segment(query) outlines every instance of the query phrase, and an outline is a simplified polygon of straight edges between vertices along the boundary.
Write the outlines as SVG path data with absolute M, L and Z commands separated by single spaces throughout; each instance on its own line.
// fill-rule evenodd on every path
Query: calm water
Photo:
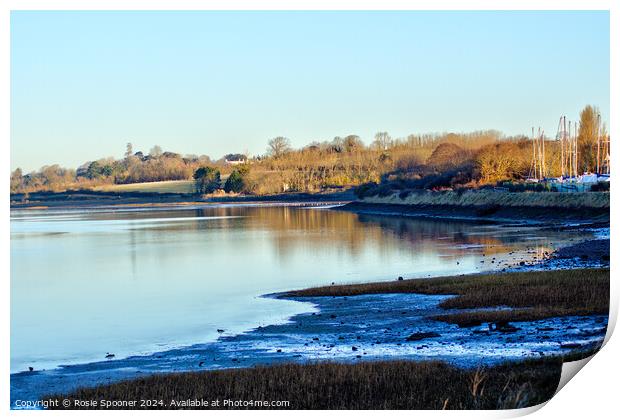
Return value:
M 216 340 L 220 328 L 228 335 L 248 330 L 257 326 L 284 322 L 295 314 L 311 310 L 310 304 L 259 297 L 267 293 L 319 285 L 394 279 L 398 276 L 431 276 L 479 271 L 501 267 L 500 263 L 519 255 L 536 256 L 574 238 L 575 234 L 467 223 L 360 215 L 330 209 L 280 206 L 214 205 L 196 209 L 143 209 L 128 211 L 11 211 L 11 372 L 23 371 L 29 366 L 43 369 L 65 364 L 102 360 L 107 351 L 121 357 Z

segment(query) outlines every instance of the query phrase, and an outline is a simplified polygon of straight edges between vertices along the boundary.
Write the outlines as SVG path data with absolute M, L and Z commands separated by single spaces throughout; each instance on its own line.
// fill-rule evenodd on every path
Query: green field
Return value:
M 167 181 L 151 182 L 127 184 L 116 184 L 99 186 L 92 189 L 96 191 L 117 192 L 139 192 L 162 193 L 194 193 L 194 182 L 191 180 L 182 180 L 180 181 Z

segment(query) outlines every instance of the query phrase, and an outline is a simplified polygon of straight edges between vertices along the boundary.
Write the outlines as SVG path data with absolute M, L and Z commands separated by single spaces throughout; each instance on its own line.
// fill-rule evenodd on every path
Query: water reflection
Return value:
M 400 275 L 408 277 L 465 273 L 487 269 L 492 258 L 505 258 L 508 253 L 534 251 L 543 253 L 557 243 L 569 241 L 575 233 L 556 232 L 449 221 L 420 220 L 409 218 L 372 216 L 327 209 L 279 206 L 212 206 L 184 209 L 138 209 L 131 211 L 11 212 L 11 371 L 20 371 L 31 365 L 39 368 L 100 359 L 107 351 L 123 356 L 217 339 L 216 329 L 226 329 L 228 333 L 240 332 L 261 324 L 285 321 L 289 316 L 309 308 L 298 302 L 257 299 L 261 294 L 319 285 L 393 279 Z
M 146 224 L 133 224 L 130 229 L 132 236 L 144 229 L 154 232 L 210 231 L 217 229 L 228 231 L 242 230 L 246 232 L 270 231 L 278 233 L 274 238 L 274 245 L 280 257 L 284 258 L 297 246 L 322 246 L 327 242 L 337 245 L 352 255 L 359 255 L 366 242 L 376 242 L 389 251 L 391 247 L 402 247 L 405 241 L 414 253 L 436 248 L 439 243 L 448 246 L 454 245 L 452 254 L 468 255 L 471 249 L 478 248 L 481 254 L 502 254 L 520 248 L 524 241 L 534 242 L 537 230 L 521 228 L 517 230 L 485 224 L 478 225 L 471 222 L 406 218 L 387 216 L 361 215 L 335 210 L 278 206 L 263 207 L 247 206 L 215 206 L 189 210 L 137 212 L 125 213 L 121 216 L 117 213 L 96 213 L 88 216 L 91 220 L 110 221 L 133 222 L 151 222 Z M 549 232 L 538 241 L 547 244 L 552 243 L 553 234 Z M 539 245 L 541 254 L 551 247 Z

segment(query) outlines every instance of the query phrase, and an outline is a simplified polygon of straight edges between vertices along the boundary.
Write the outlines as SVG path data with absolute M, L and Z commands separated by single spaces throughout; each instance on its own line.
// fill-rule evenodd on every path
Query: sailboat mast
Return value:
M 600 114 L 598 114 L 597 117 L 597 132 L 596 136 L 597 142 L 597 167 L 596 165 L 597 170 L 596 171 L 597 175 L 600 174 Z
M 542 130 L 541 137 L 542 152 L 541 161 L 542 168 L 543 172 L 542 171 L 542 176 L 543 180 L 545 178 L 547 173 L 546 169 L 545 152 L 544 130 Z
M 565 174 L 565 162 L 564 147 L 566 131 L 566 117 L 564 116 L 560 118 L 561 130 L 560 142 L 561 152 L 561 176 L 562 178 Z
M 537 174 L 536 145 L 536 141 L 534 135 L 534 128 L 532 125 L 532 133 L 531 137 L 532 141 L 532 157 L 533 177 L 538 180 Z
M 572 161 L 573 163 L 572 156 L 572 138 L 571 133 L 572 125 L 572 121 L 569 121 L 568 142 L 567 146 L 568 148 L 567 153 L 568 151 L 568 157 L 567 155 L 568 161 L 568 170 L 569 178 L 572 177 L 573 170 L 572 167 Z

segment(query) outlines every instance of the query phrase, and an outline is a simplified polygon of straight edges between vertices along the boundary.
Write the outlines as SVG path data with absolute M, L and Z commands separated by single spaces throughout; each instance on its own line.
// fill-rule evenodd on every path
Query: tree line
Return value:
M 38 171 L 23 174 L 21 169 L 17 168 L 11 175 L 11 192 L 56 191 L 62 191 L 70 189 L 87 189 L 95 186 L 109 184 L 127 184 L 132 183 L 191 179 L 197 168 L 207 165 L 218 164 L 205 155 L 181 155 L 177 153 L 162 150 L 160 146 L 153 146 L 147 155 L 141 151 L 134 152 L 132 143 L 127 143 L 123 159 L 105 158 L 86 162 L 75 169 L 62 168 L 58 165 L 45 166 Z
M 358 135 L 335 136 L 331 141 L 316 141 L 298 149 L 293 148 L 289 139 L 282 136 L 269 139 L 265 154 L 248 158 L 245 154 L 231 153 L 217 161 L 212 161 L 208 156 L 182 155 L 153 146 L 147 155 L 140 151 L 134 153 L 132 144 L 128 142 L 123 159 L 105 158 L 83 164 L 75 170 L 63 168 L 57 165 L 47 166 L 25 175 L 18 167 L 11 175 L 11 192 L 26 192 L 43 190 L 60 191 L 70 189 L 90 188 L 97 185 L 174 180 L 194 180 L 197 193 L 206 194 L 222 189 L 228 192 L 257 194 L 261 195 L 285 192 L 310 192 L 372 183 L 399 182 L 414 188 L 440 188 L 473 187 L 505 180 L 518 180 L 527 178 L 532 162 L 532 141 L 526 136 L 505 136 L 494 129 L 468 133 L 412 134 L 403 138 L 393 138 L 387 131 L 378 132 L 367 146 Z M 578 138 L 580 170 L 584 172 L 595 170 L 597 157 L 594 149 L 597 136 L 609 139 L 604 126 L 601 130 L 597 124 L 598 110 L 589 104 L 581 111 Z M 561 159 L 558 142 L 547 137 L 545 161 L 550 176 L 560 176 Z M 222 186 L 222 178 L 226 175 L 228 180 Z

